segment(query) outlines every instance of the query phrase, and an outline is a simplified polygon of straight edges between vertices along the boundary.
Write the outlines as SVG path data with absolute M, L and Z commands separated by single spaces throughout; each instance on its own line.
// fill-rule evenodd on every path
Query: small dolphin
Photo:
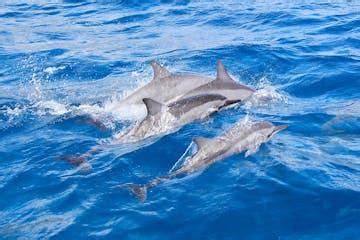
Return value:
M 209 139 L 201 137 L 193 138 L 199 150 L 190 158 L 186 160 L 181 167 L 165 176 L 158 177 L 143 185 L 139 185 L 130 183 L 120 185 L 118 186 L 129 190 L 143 203 L 146 199 L 148 190 L 166 181 L 183 175 L 190 174 L 203 169 L 216 162 L 224 159 L 230 156 L 246 151 L 245 155 L 246 157 L 251 154 L 256 152 L 262 143 L 268 142 L 273 135 L 287 127 L 287 125 L 283 125 L 275 126 L 270 123 L 246 123 L 240 122 L 223 135 L 213 139 Z
M 200 76 L 192 74 L 176 74 L 172 73 L 155 61 L 151 61 L 151 65 L 153 69 L 154 73 L 153 80 L 148 83 L 144 86 L 140 88 L 124 99 L 120 103 L 115 105 L 115 110 L 120 109 L 125 109 L 130 106 L 134 107 L 134 106 L 142 108 L 141 112 L 146 112 L 143 104 L 142 99 L 146 98 L 150 98 L 156 101 L 164 103 L 168 103 L 175 100 L 179 98 L 188 92 L 200 86 L 212 81 L 212 79 L 208 77 Z
M 206 93 L 207 94 L 218 94 L 226 97 L 229 101 L 234 100 L 243 102 L 249 98 L 254 92 L 254 90 L 244 85 L 238 83 L 232 79 L 226 70 L 221 60 L 217 60 L 217 74 L 216 79 L 210 82 L 200 86 L 190 91 L 183 96 L 184 99 L 188 97 Z
M 142 99 L 147 109 L 147 115 L 144 120 L 143 120 L 123 133 L 120 134 L 115 137 L 116 141 L 124 143 L 135 142 L 151 137 L 171 132 L 186 124 L 202 119 L 217 111 L 221 108 L 230 104 L 233 104 L 237 100 L 228 101 L 224 96 L 216 94 L 203 94 L 180 99 L 167 105 L 165 105 L 149 98 Z

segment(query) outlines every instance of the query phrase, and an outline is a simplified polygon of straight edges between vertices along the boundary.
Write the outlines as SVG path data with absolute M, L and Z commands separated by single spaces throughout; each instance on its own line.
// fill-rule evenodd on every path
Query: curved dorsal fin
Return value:
M 162 109 L 164 105 L 150 98 L 144 98 L 143 101 L 146 107 L 147 111 L 147 115 L 149 115 L 153 116 L 160 112 Z
M 199 148 L 197 149 L 201 149 L 210 139 L 202 137 L 194 137 L 193 140 L 197 146 Z
M 234 82 L 234 81 L 227 72 L 224 66 L 224 65 L 221 60 L 218 60 L 217 63 L 217 75 L 216 79 L 217 81 L 230 82 Z
M 170 76 L 171 74 L 166 68 L 162 67 L 159 63 L 154 60 L 150 62 L 150 63 L 152 67 L 154 72 L 154 76 L 153 79 L 156 80 L 164 78 Z

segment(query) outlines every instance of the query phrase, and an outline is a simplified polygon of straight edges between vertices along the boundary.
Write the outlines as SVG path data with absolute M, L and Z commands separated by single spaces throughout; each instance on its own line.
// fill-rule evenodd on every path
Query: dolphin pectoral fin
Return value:
M 159 63 L 154 60 L 153 59 L 150 63 L 152 67 L 154 72 L 154 76 L 153 78 L 154 80 L 158 80 L 169 76 L 171 75 L 171 71 L 170 73 L 166 68 L 162 67 Z
M 226 70 L 224 66 L 224 65 L 221 60 L 218 60 L 217 63 L 217 74 L 216 81 L 229 82 L 235 82 L 230 76 Z
M 203 137 L 194 137 L 193 140 L 197 146 L 198 148 L 199 149 L 200 149 L 209 141 L 211 140 Z
M 245 153 L 245 158 L 246 158 L 255 153 L 259 150 L 260 146 L 261 145 L 257 145 L 250 147 Z
M 130 183 L 125 183 L 127 184 L 118 185 L 118 187 L 124 189 L 128 190 L 133 194 L 134 194 L 139 201 L 143 203 L 146 200 L 147 196 L 147 188 L 145 185 L 141 185 Z
M 148 115 L 152 115 L 153 116 L 160 112 L 164 106 L 163 104 L 156 101 L 150 98 L 144 98 L 143 101 L 146 107 Z

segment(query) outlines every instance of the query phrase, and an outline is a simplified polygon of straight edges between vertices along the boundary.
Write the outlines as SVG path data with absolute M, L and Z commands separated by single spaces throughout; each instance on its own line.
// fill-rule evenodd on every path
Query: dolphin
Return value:
M 115 136 L 116 142 L 121 143 L 137 142 L 147 138 L 169 133 L 181 127 L 186 124 L 208 117 L 212 113 L 217 111 L 221 108 L 240 100 L 236 100 L 234 99 L 230 101 L 223 96 L 218 94 L 202 94 L 184 98 L 182 98 L 167 105 L 158 102 L 150 98 L 144 98 L 143 102 L 147 110 L 147 115 L 144 119 L 134 126 L 129 128 L 125 131 Z
M 146 199 L 148 190 L 166 181 L 202 170 L 214 163 L 236 154 L 246 151 L 245 156 L 246 157 L 256 152 L 262 143 L 269 141 L 276 133 L 288 127 L 287 125 L 281 125 L 275 126 L 271 123 L 266 122 L 262 123 L 241 122 L 237 124 L 226 133 L 214 139 L 210 139 L 199 137 L 193 138 L 198 150 L 193 156 L 185 160 L 181 167 L 176 170 L 172 171 L 167 175 L 156 178 L 143 185 L 141 185 L 130 183 L 118 185 L 118 187 L 129 190 L 143 203 Z
M 191 90 L 182 97 L 185 98 L 205 93 L 210 94 L 218 94 L 226 97 L 229 101 L 234 100 L 243 102 L 249 98 L 255 91 L 247 86 L 240 84 L 233 80 L 226 70 L 221 60 L 217 60 L 217 75 L 215 79 L 198 87 Z
M 120 109 L 124 110 L 129 108 L 129 106 L 138 108 L 139 112 L 146 112 L 142 100 L 145 98 L 150 98 L 156 101 L 164 103 L 168 103 L 175 100 L 179 98 L 188 92 L 200 86 L 212 81 L 212 78 L 208 77 L 191 74 L 178 74 L 172 73 L 162 66 L 157 62 L 153 60 L 150 63 L 154 72 L 153 79 L 148 83 L 144 86 L 140 88 L 118 103 L 114 105 L 114 111 Z

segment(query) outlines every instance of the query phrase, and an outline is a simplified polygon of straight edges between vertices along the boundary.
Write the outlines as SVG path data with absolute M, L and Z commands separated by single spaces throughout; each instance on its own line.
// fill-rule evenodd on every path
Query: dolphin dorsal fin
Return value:
M 152 67 L 154 72 L 154 75 L 153 79 L 156 80 L 161 79 L 167 77 L 171 75 L 171 71 L 170 73 L 166 68 L 161 66 L 159 63 L 154 60 L 150 62 L 150 63 Z
M 144 98 L 143 101 L 145 105 L 147 110 L 147 114 L 153 116 L 160 112 L 162 109 L 164 105 L 150 98 Z
M 199 150 L 200 149 L 209 141 L 209 139 L 202 137 L 197 137 L 193 138 L 193 140 L 197 146 Z
M 227 72 L 224 66 L 224 65 L 221 60 L 218 60 L 217 63 L 217 75 L 216 79 L 217 81 L 228 82 L 234 82 L 234 81 Z

